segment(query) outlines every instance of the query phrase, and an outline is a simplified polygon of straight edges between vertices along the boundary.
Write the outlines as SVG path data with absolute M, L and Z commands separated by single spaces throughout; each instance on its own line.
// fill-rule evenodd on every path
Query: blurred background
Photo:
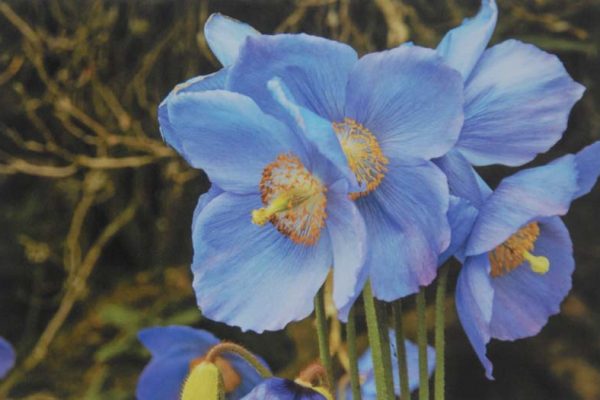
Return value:
M 257 335 L 204 320 L 195 305 L 189 266 L 191 257 L 190 222 L 197 197 L 210 186 L 204 173 L 190 168 L 162 142 L 157 125 L 157 105 L 175 84 L 194 76 L 215 71 L 219 66 L 207 47 L 201 28 L 212 11 L 242 19 L 264 33 L 302 31 L 350 43 L 362 54 L 395 46 L 408 40 L 434 48 L 445 31 L 477 12 L 479 0 L 244 0 L 200 1 L 132 0 L 14 0 L 0 3 L 0 332 L 15 345 L 19 356 L 16 370 L 0 384 L 0 398 L 31 399 L 132 399 L 137 378 L 149 356 L 136 339 L 138 329 L 152 325 L 183 324 L 206 328 L 223 338 L 237 341 L 263 356 L 278 373 L 291 378 L 318 354 L 311 320 L 292 324 L 286 331 Z M 577 264 L 573 288 L 561 311 L 537 337 L 510 343 L 492 343 L 489 353 L 495 364 L 496 381 L 488 382 L 458 322 L 451 296 L 459 267 L 453 264 L 447 306 L 448 331 L 447 399 L 600 399 L 600 187 L 575 204 L 565 220 L 573 238 Z M 600 22 L 599 0 L 499 0 L 499 23 L 491 43 L 515 37 L 559 55 L 573 77 L 589 89 L 574 109 L 566 135 L 549 154 L 537 158 L 536 165 L 600 139 Z M 332 322 L 331 343 L 339 353 L 338 373 L 343 374 L 344 349 L 340 342 L 344 327 Z M 493 184 L 514 169 L 488 167 L 481 172 Z M 408 299 L 409 336 L 414 337 L 415 318 L 412 301 Z M 358 325 L 364 349 L 364 321 Z

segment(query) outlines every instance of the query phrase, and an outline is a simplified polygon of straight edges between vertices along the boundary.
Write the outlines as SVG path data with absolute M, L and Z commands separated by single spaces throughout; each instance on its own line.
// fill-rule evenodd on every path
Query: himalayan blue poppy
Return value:
M 15 351 L 11 345 L 4 338 L 0 337 L 0 379 L 6 376 L 6 375 L 13 367 L 15 363 L 16 357 Z

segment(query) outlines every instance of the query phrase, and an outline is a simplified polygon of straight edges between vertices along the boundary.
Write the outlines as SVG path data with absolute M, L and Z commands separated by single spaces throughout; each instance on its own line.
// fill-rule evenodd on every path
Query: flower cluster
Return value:
M 333 302 L 343 322 L 368 280 L 377 299 L 388 303 L 415 293 L 435 279 L 439 266 L 453 256 L 463 264 L 456 289 L 456 304 L 460 320 L 490 379 L 493 367 L 485 354 L 490 339 L 512 340 L 537 334 L 570 290 L 574 262 L 570 237 L 559 217 L 567 213 L 572 201 L 592 190 L 600 172 L 600 143 L 593 144 L 574 155 L 566 155 L 544 166 L 525 169 L 505 178 L 493 191 L 478 174 L 475 167 L 489 165 L 521 166 L 552 147 L 563 136 L 572 106 L 583 96 L 584 88 L 571 78 L 558 58 L 522 41 L 509 40 L 487 48 L 497 19 L 497 7 L 493 0 L 483 0 L 479 13 L 448 33 L 435 50 L 408 43 L 396 48 L 359 57 L 353 49 L 343 43 L 303 34 L 263 35 L 244 23 L 216 14 L 205 23 L 205 40 L 224 67 L 211 75 L 194 78 L 175 87 L 159 107 L 160 130 L 165 140 L 194 167 L 204 169 L 213 184 L 209 192 L 201 196 L 192 219 L 194 289 L 199 307 L 208 318 L 253 331 L 277 330 L 312 313 L 313 299 L 330 273 L 333 281 Z M 209 334 L 180 328 L 157 328 L 142 332 L 141 339 L 154 355 L 143 375 L 137 392 L 140 399 L 174 398 L 190 369 L 217 340 Z M 258 384 L 256 372 L 238 364 L 236 358 L 219 358 L 227 398 L 333 398 L 327 393 L 302 380 L 292 382 L 273 377 Z M 156 374 L 173 376 L 173 385 L 165 385 Z M 305 394 L 285 397 L 289 391 Z

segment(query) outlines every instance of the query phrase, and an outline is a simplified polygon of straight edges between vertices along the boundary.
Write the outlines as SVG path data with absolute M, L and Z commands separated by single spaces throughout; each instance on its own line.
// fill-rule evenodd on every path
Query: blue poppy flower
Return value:
M 370 348 L 358 359 L 358 364 L 361 388 L 362 400 L 376 400 L 377 396 L 375 382 L 374 367 Z M 419 385 L 418 347 L 412 342 L 406 339 L 405 344 L 408 371 L 409 387 L 411 392 L 417 389 Z M 404 398 L 400 392 L 399 371 L 395 341 L 395 335 L 394 331 L 390 331 L 390 340 L 392 353 L 392 363 L 395 394 L 401 398 Z M 338 400 L 352 400 L 352 393 L 348 378 L 344 377 L 338 391 Z M 427 352 L 428 356 L 428 367 L 429 375 L 431 375 L 435 367 L 435 351 L 433 347 L 428 346 Z
M 364 222 L 355 204 L 348 197 L 347 171 L 339 170 L 324 154 L 331 154 L 329 143 L 319 143 L 319 147 L 305 140 L 300 133 L 301 129 L 320 129 L 316 121 L 281 121 L 263 112 L 251 98 L 241 94 L 223 90 L 208 89 L 201 91 L 175 91 L 165 101 L 165 120 L 160 121 L 171 133 L 164 138 L 183 155 L 192 166 L 204 169 L 214 186 L 201 198 L 194 214 L 193 227 L 194 258 L 193 262 L 194 286 L 199 306 L 208 318 L 258 332 L 280 329 L 291 321 L 304 318 L 312 312 L 314 297 L 333 265 L 334 301 L 342 303 L 352 296 L 366 254 Z
M 8 372 L 12 369 L 15 363 L 16 357 L 14 350 L 10 344 L 4 338 L 0 337 L 0 379 L 4 378 Z
M 349 167 L 358 185 L 351 188 L 351 195 L 366 221 L 369 242 L 367 260 L 357 290 L 370 276 L 376 298 L 389 301 L 416 292 L 419 286 L 429 284 L 436 274 L 438 256 L 449 246 L 450 231 L 446 217 L 449 201 L 446 178 L 429 159 L 445 154 L 455 143 L 462 121 L 462 79 L 458 73 L 445 65 L 433 50 L 407 45 L 389 51 L 367 55 L 359 59 L 353 49 L 341 43 L 313 36 L 281 34 L 246 37 L 229 71 L 225 89 L 251 96 L 263 111 L 283 120 L 289 119 L 307 121 L 319 129 L 305 128 L 304 138 L 314 144 L 322 154 L 342 170 Z M 336 302 L 343 319 L 350 299 L 344 303 Z
M 139 339 L 152 354 L 152 358 L 140 376 L 137 387 L 136 396 L 139 400 L 179 400 L 183 384 L 194 365 L 200 362 L 209 350 L 220 342 L 215 336 L 206 331 L 183 326 L 169 326 L 167 327 L 154 327 L 141 330 L 138 335 Z M 240 399 L 250 391 L 263 380 L 259 373 L 244 360 L 235 354 L 228 354 L 218 359 L 216 363 L 223 375 L 227 399 L 232 400 Z
M 482 201 L 478 190 L 477 179 L 471 166 L 481 166 L 495 164 L 518 166 L 530 161 L 538 154 L 546 151 L 560 139 L 566 128 L 571 109 L 582 96 L 585 89 L 571 78 L 558 58 L 532 45 L 515 40 L 508 40 L 486 49 L 496 24 L 498 10 L 494 0 L 482 0 L 481 10 L 474 18 L 465 20 L 462 25 L 448 32 L 436 49 L 448 64 L 460 72 L 464 80 L 465 88 L 464 125 L 454 149 L 446 156 L 436 162 L 447 174 L 451 191 L 455 195 L 468 199 L 476 206 Z
M 297 380 L 295 381 L 274 377 L 265 380 L 244 397 L 243 400 L 333 400 L 331 395 L 325 388 L 314 387 L 309 384 L 304 383 Z
M 504 340 L 513 340 L 536 335 L 546 323 L 549 317 L 559 312 L 560 304 L 570 290 L 574 264 L 571 241 L 567 229 L 559 217 L 566 214 L 572 201 L 589 192 L 595 183 L 600 172 L 600 141 L 573 155 L 567 155 L 545 166 L 523 170 L 503 180 L 493 193 L 488 187 L 482 195 L 484 198 L 466 245 L 464 264 L 459 275 L 456 292 L 456 306 L 463 327 L 486 371 L 488 378 L 492 379 L 492 364 L 486 356 L 486 345 L 493 338 Z

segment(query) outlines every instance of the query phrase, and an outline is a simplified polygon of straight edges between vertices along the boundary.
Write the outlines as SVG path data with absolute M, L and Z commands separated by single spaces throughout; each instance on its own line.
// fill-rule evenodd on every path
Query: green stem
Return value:
M 324 287 L 322 287 L 317 294 L 314 302 L 315 306 L 316 322 L 320 359 L 322 364 L 326 371 L 329 388 L 333 388 L 334 381 L 333 378 L 333 371 L 331 355 L 329 349 L 329 340 L 328 335 L 327 320 L 325 312 L 325 304 Z
M 266 366 L 252 353 L 241 346 L 230 342 L 221 342 L 211 348 L 205 357 L 205 361 L 213 364 L 222 353 L 235 353 L 248 363 L 264 378 L 268 378 L 272 377 L 272 374 Z
M 439 274 L 436 294 L 435 315 L 435 339 L 436 361 L 435 371 L 434 394 L 434 400 L 444 400 L 445 396 L 445 304 L 446 290 L 449 267 L 443 267 Z
M 381 306 L 377 302 L 373 296 L 370 282 L 367 282 L 363 292 L 363 296 L 365 307 L 368 335 L 371 348 L 371 352 L 373 360 L 377 398 L 383 400 L 394 400 L 394 395 L 393 386 L 390 387 L 390 379 L 386 377 L 391 376 L 391 372 L 388 368 L 391 364 L 389 342 L 389 337 L 386 324 L 382 325 Z
M 425 289 L 423 288 L 416 296 L 417 320 L 417 334 L 419 363 L 419 400 L 429 400 L 429 381 L 427 351 L 427 337 L 426 314 L 426 306 Z
M 360 382 L 358 366 L 358 361 L 356 337 L 356 330 L 355 307 L 353 306 L 350 310 L 346 327 L 346 338 L 348 347 L 349 363 L 350 363 L 349 367 L 350 380 L 353 400 L 362 400 L 362 397 L 360 387 Z
M 399 370 L 400 391 L 402 399 L 410 399 L 410 392 L 408 372 L 408 365 L 406 356 L 405 335 L 402 317 L 402 300 L 399 299 L 392 303 L 392 309 L 396 339 L 397 358 Z

